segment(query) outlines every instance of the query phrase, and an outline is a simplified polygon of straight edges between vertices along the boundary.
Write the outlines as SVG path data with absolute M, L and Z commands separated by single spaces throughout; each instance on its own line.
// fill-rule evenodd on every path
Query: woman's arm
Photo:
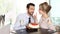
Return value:
M 51 20 L 49 18 L 48 23 L 49 29 L 53 30 L 57 30 L 56 29 Z

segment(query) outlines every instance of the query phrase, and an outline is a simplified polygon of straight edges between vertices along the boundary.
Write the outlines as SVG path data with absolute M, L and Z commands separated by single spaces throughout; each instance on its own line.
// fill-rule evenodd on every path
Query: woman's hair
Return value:
M 43 2 L 45 3 L 42 3 L 39 5 L 40 9 L 47 13 L 50 11 L 51 7 L 50 4 L 49 6 L 47 2 Z

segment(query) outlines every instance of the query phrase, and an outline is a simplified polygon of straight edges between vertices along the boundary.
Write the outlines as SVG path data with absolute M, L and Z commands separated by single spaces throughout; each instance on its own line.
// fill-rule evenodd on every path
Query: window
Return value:
M 60 25 L 60 0 L 50 0 L 50 4 L 52 7 L 51 11 L 50 12 L 50 16 L 52 17 L 52 21 L 54 24 L 55 25 Z

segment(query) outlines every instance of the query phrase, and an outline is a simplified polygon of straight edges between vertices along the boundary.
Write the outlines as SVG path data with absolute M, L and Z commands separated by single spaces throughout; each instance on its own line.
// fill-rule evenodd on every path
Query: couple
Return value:
M 14 25 L 14 30 L 15 30 L 17 34 L 27 34 L 26 28 L 31 28 L 27 25 L 30 23 L 37 23 L 36 20 L 36 16 L 33 16 L 33 15 L 35 8 L 35 4 L 31 3 L 28 3 L 26 7 L 27 9 L 27 13 L 18 15 L 16 21 L 16 23 Z M 42 14 L 41 18 L 39 23 L 41 28 L 40 27 L 41 31 L 40 29 L 41 33 L 42 34 L 48 34 L 48 30 L 47 32 L 48 29 L 54 30 L 55 29 L 54 26 L 53 27 L 50 19 L 48 15 L 48 11 L 49 12 L 51 8 L 50 4 L 49 6 L 47 2 L 43 2 L 45 3 L 41 3 L 39 6 L 39 13 Z

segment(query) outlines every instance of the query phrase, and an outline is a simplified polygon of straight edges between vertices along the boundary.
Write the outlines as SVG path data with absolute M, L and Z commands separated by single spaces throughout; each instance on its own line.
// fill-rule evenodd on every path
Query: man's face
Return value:
M 29 9 L 26 10 L 28 10 L 28 14 L 31 15 L 33 15 L 35 8 L 35 6 L 31 6 L 30 4 Z

